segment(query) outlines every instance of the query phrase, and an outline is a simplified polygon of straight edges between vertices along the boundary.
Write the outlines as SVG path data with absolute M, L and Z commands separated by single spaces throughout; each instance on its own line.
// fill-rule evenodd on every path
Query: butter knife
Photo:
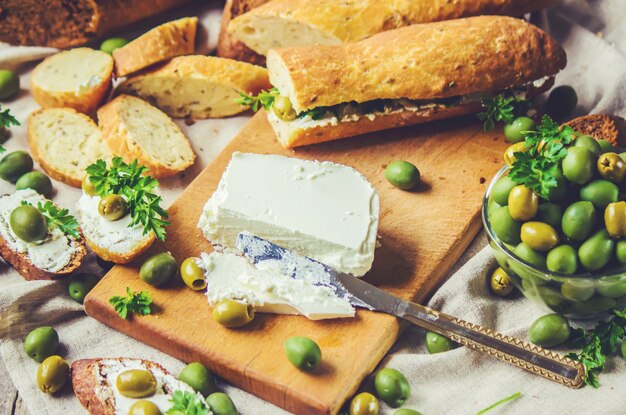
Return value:
M 513 364 L 532 373 L 572 388 L 579 388 L 584 384 L 585 368 L 582 364 L 556 353 L 515 338 L 437 311 L 419 304 L 400 299 L 354 276 L 336 271 L 330 267 L 312 259 L 302 256 L 259 237 L 242 232 L 237 238 L 237 248 L 254 264 L 270 261 L 274 262 L 284 274 L 296 279 L 315 276 L 315 284 L 331 287 L 338 297 L 347 299 L 354 306 L 388 314 L 401 318 L 422 328 L 442 335 L 460 344 L 485 353 L 502 361 Z

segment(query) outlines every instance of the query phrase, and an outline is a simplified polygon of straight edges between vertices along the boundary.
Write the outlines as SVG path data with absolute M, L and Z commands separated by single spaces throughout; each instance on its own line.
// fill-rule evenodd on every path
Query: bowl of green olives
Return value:
M 573 318 L 602 318 L 611 309 L 625 307 L 626 300 L 626 154 L 603 141 L 576 134 L 564 148 L 567 154 L 553 164 L 549 174 L 553 184 L 542 194 L 519 183 L 519 170 L 511 174 L 514 155 L 524 150 L 523 143 L 513 144 L 518 148 L 505 151 L 506 165 L 491 181 L 484 196 L 482 210 L 483 225 L 495 259 L 517 288 L 528 298 L 560 314 Z M 535 153 L 541 152 L 541 147 L 537 147 Z

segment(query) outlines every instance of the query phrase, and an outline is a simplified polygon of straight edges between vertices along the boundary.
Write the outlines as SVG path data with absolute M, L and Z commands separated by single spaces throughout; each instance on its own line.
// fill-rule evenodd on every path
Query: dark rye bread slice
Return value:
M 569 126 L 574 130 L 583 134 L 592 136 L 597 139 L 603 139 L 610 142 L 613 145 L 622 148 L 626 148 L 626 120 L 618 116 L 602 114 L 592 114 L 590 115 L 582 116 L 569 121 L 564 124 Z
M 248 47 L 242 42 L 236 39 L 232 34 L 228 33 L 227 28 L 231 20 L 245 13 L 270 1 L 271 0 L 226 0 L 221 23 L 217 46 L 217 56 L 246 62 L 263 66 L 265 65 L 265 56 L 258 54 Z

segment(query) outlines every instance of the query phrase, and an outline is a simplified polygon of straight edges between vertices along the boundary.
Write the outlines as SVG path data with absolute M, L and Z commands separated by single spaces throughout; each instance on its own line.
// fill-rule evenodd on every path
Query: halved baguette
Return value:
M 82 359 L 73 362 L 71 368 L 73 389 L 76 396 L 91 415 L 125 415 L 130 405 L 139 400 L 151 400 L 152 397 L 136 398 L 123 397 L 124 404 L 117 402 L 115 388 L 115 379 L 118 374 L 131 369 L 141 369 L 150 371 L 157 380 L 157 394 L 172 395 L 174 391 L 188 392 L 194 395 L 209 408 L 202 395 L 196 392 L 188 385 L 175 377 L 159 364 L 148 360 L 122 357 L 116 358 Z M 172 406 L 168 399 L 159 399 L 157 404 L 164 415 Z
M 156 178 L 168 177 L 183 171 L 195 163 L 195 155 L 188 139 L 177 125 L 163 112 L 142 99 L 127 95 L 120 95 L 102 107 L 98 111 L 98 123 L 102 131 L 104 139 L 113 153 L 120 156 L 127 162 L 131 162 L 136 159 L 149 169 L 149 174 Z
M 439 21 L 479 15 L 501 15 L 520 16 L 525 13 L 541 9 L 556 3 L 556 0 L 454 0 L 385 1 L 375 0 L 347 1 L 325 0 L 274 0 L 232 20 L 228 27 L 228 32 L 259 54 L 266 55 L 270 49 L 316 44 L 328 45 L 359 41 L 380 32 L 414 24 Z
M 269 0 L 226 0 L 223 12 L 216 52 L 217 56 L 246 62 L 258 65 L 265 65 L 265 57 L 253 51 L 227 31 L 228 26 L 231 20 L 242 14 L 246 13 L 252 9 L 269 2 Z
M 157 26 L 121 48 L 113 50 L 113 58 L 115 62 L 115 72 L 118 77 L 133 73 L 157 63 L 170 59 L 177 56 L 193 54 L 198 17 L 186 17 Z
M 190 117 L 197 119 L 224 117 L 240 113 L 248 108 L 235 102 L 241 92 L 256 95 L 262 90 L 271 88 L 266 68 L 229 59 L 198 55 L 178 57 L 158 68 L 128 79 L 117 88 L 119 92 L 138 96 L 148 101 L 172 117 Z
M 626 120 L 618 116 L 602 114 L 592 114 L 579 117 L 565 123 L 565 125 L 570 126 L 573 130 L 583 134 L 590 135 L 597 139 L 603 139 L 610 142 L 614 146 L 622 148 L 626 148 Z
M 51 177 L 75 187 L 80 187 L 87 166 L 99 159 L 109 160 L 112 156 L 112 152 L 103 140 L 101 131 L 91 118 L 70 108 L 39 109 L 30 115 L 28 121 L 28 141 L 34 158 Z
M 39 243 L 28 243 L 23 241 L 15 234 L 11 228 L 9 220 L 11 212 L 20 205 L 23 200 L 37 207 L 38 202 L 44 203 L 48 200 L 31 189 L 19 190 L 12 194 L 0 196 L 0 255 L 8 262 L 27 280 L 46 280 L 62 278 L 74 272 L 81 264 L 87 252 L 84 239 L 82 233 L 76 238 L 63 234 L 59 229 L 50 229 L 48 235 L 44 241 Z
M 109 54 L 88 48 L 77 48 L 55 54 L 47 58 L 36 67 L 31 76 L 31 89 L 35 101 L 45 108 L 69 107 L 86 114 L 93 114 L 102 101 L 106 98 L 111 86 L 113 66 L 113 60 Z

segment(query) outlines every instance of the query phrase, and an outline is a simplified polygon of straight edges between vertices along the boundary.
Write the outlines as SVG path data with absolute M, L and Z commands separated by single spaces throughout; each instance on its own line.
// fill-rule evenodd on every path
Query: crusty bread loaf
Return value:
M 556 0 L 423 0 L 418 1 L 396 0 L 370 0 L 348 1 L 324 0 L 274 0 L 232 20 L 228 28 L 228 32 L 259 54 L 266 55 L 269 49 L 315 44 L 323 44 L 330 45 L 361 40 L 380 32 L 418 23 L 425 23 L 479 15 L 501 15 L 520 16 L 525 13 L 544 8 L 555 3 Z
M 29 256 L 29 251 L 23 252 L 16 248 L 15 242 L 11 243 L 10 240 L 17 240 L 17 236 L 11 233 L 10 226 L 4 213 L 0 217 L 0 256 L 14 267 L 17 272 L 26 280 L 48 280 L 66 277 L 79 268 L 87 252 L 84 239 L 81 232 L 78 239 L 71 237 L 66 237 L 73 251 L 66 264 L 60 269 L 52 271 L 37 267 L 33 261 Z M 19 190 L 13 195 L 5 195 L 0 198 L 0 206 L 3 206 L 5 198 L 19 196 L 19 200 L 26 200 L 35 206 L 39 202 L 44 203 L 46 199 L 32 190 L 28 189 L 24 190 Z
M 40 0 L 3 0 L 0 4 L 0 40 L 15 45 L 25 45 L 50 46 L 60 48 L 66 48 L 82 45 L 107 34 L 118 28 L 165 11 L 188 2 L 191 0 L 46 0 L 44 5 Z
M 590 115 L 582 116 L 565 123 L 566 125 L 570 126 L 573 130 L 583 134 L 590 135 L 597 139 L 603 139 L 610 142 L 613 145 L 622 148 L 626 148 L 626 120 L 618 116 L 602 114 L 592 114 Z
M 55 108 L 51 109 L 42 109 L 29 115 L 27 136 L 33 157 L 51 177 L 75 187 L 80 187 L 87 166 L 99 159 L 109 160 L 112 156 L 112 152 L 103 140 L 100 130 L 91 118 L 70 108 Z
M 229 59 L 197 55 L 174 58 L 163 66 L 131 78 L 120 85 L 117 90 L 122 93 L 136 95 L 148 101 L 172 117 L 189 117 L 199 119 L 229 116 L 243 111 L 248 108 L 235 102 L 241 92 L 256 95 L 262 90 L 271 88 L 266 68 Z
M 226 0 L 223 12 L 217 46 L 217 56 L 227 58 L 243 61 L 258 65 L 265 65 L 265 57 L 255 52 L 249 48 L 242 42 L 238 40 L 232 35 L 227 30 L 230 21 L 236 17 L 249 11 L 254 8 L 266 3 L 270 0 Z
M 177 56 L 193 54 L 198 17 L 186 17 L 157 26 L 124 46 L 113 51 L 113 58 L 115 62 L 115 70 L 116 76 L 126 76 L 157 63 L 170 59 Z
M 136 159 L 149 169 L 149 174 L 157 178 L 168 177 L 180 172 L 194 164 L 195 156 L 188 139 L 177 125 L 164 113 L 144 100 L 128 95 L 120 95 L 102 107 L 98 111 L 98 123 L 102 131 L 104 139 L 113 153 L 122 157 L 127 163 Z
M 34 69 L 31 76 L 31 86 L 33 97 L 43 108 L 49 108 L 68 107 L 87 114 L 93 114 L 102 101 L 106 98 L 111 86 L 113 63 L 111 56 L 106 53 L 88 48 L 78 48 L 58 53 L 47 58 Z
M 496 16 L 481 16 L 434 23 L 415 25 L 381 33 L 359 42 L 333 46 L 304 46 L 270 51 L 266 59 L 271 83 L 285 96 L 289 97 L 297 113 L 320 106 L 331 106 L 350 101 L 363 102 L 378 99 L 429 99 L 450 97 L 483 91 L 496 91 L 532 82 L 546 76 L 552 76 L 566 65 L 565 53 L 558 43 L 538 28 L 520 19 Z

